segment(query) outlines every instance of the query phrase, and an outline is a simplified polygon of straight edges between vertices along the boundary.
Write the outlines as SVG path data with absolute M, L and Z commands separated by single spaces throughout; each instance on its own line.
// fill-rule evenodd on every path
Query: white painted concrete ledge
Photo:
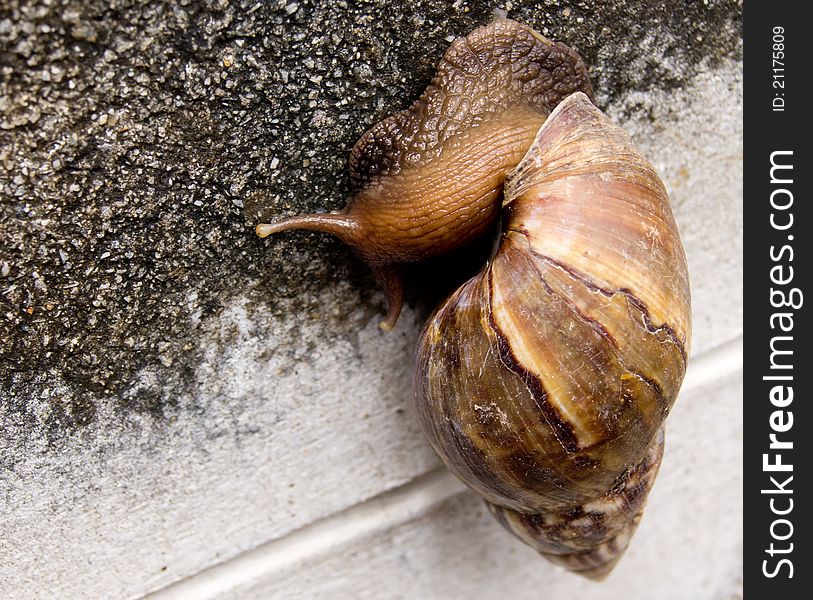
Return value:
M 343 547 L 364 538 L 369 538 L 420 518 L 445 501 L 465 491 L 465 487 L 444 469 L 440 468 L 429 472 L 400 487 L 296 530 L 282 537 L 265 543 L 234 558 L 172 584 L 146 596 L 150 600 L 200 600 L 223 597 L 260 579 L 270 580 L 276 573 L 331 553 L 340 554 Z M 728 378 L 742 369 L 743 339 L 739 337 L 691 359 L 681 394 L 686 395 Z

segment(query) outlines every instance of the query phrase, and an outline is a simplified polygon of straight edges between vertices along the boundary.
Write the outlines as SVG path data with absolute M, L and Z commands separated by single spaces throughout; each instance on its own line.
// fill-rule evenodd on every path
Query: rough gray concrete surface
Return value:
M 347 2 L 328 0 L 169 2 L 0 1 L 0 561 L 11 570 L 24 563 L 33 579 L 48 571 L 42 562 L 24 559 L 29 520 L 69 519 L 74 506 L 107 507 L 114 492 L 99 486 L 115 477 L 140 506 L 161 505 L 160 472 L 143 475 L 151 461 L 173 461 L 179 471 L 227 444 L 257 459 L 268 446 L 297 445 L 297 437 L 268 433 L 298 411 L 329 428 L 341 395 L 320 407 L 267 403 L 248 371 L 268 368 L 269 380 L 301 381 L 323 368 L 323 384 L 339 390 L 345 381 L 360 382 L 360 420 L 367 419 L 378 396 L 394 415 L 408 396 L 408 361 L 418 327 L 440 293 L 453 260 L 435 266 L 428 291 L 421 276 L 410 278 L 405 319 L 386 342 L 374 328 L 384 309 L 384 297 L 368 269 L 337 241 L 318 234 L 290 233 L 259 241 L 252 228 L 263 217 L 341 208 L 349 193 L 346 159 L 355 140 L 376 121 L 409 105 L 423 90 L 448 42 L 503 13 L 577 49 L 590 67 L 598 104 L 640 131 L 659 130 L 661 120 L 680 123 L 683 116 L 663 109 L 666 98 L 701 79 L 711 99 L 734 98 L 731 80 L 707 75 L 722 65 L 731 73 L 741 59 L 741 4 L 735 0 L 698 2 L 627 0 L 481 2 L 436 0 Z M 374 441 L 376 429 L 409 431 L 415 440 L 414 455 L 396 447 L 400 467 L 377 466 L 388 485 L 402 482 L 432 463 L 414 425 L 373 416 L 347 435 Z M 201 567 L 191 563 L 167 575 L 165 559 L 157 555 L 150 580 L 121 589 L 133 596 Z M 77 595 L 93 577 L 88 573 L 49 573 L 47 582 L 77 578 Z M 123 531 L 109 534 L 116 544 L 141 543 Z M 324 500 L 325 511 L 344 508 L 338 493 Z M 277 498 L 281 508 L 294 502 L 275 490 L 253 492 Z M 684 175 L 701 193 L 710 176 L 704 176 Z M 300 523 L 295 519 L 284 526 L 275 522 L 259 539 Z M 660 145 L 666 171 L 679 168 Z M 290 430 L 307 439 L 309 428 L 297 422 Z M 372 483 L 358 492 L 360 498 L 381 490 Z M 314 385 L 309 397 L 321 401 L 325 389 Z M 278 393 L 296 395 L 297 388 L 286 382 Z M 214 547 L 210 560 L 222 559 L 226 550 Z M 382 372 L 364 373 L 382 359 Z M 224 532 L 224 545 L 241 536 Z M 213 459 L 220 471 L 234 465 Z M 395 398 L 393 380 L 405 390 Z
M 488 21 L 499 4 L 483 2 L 253 2 L 26 2 L 4 7 L 0 21 L 0 112 L 0 193 L 2 197 L 2 386 L 5 417 L 23 421 L 29 434 L 59 438 L 94 419 L 96 399 L 103 394 L 121 398 L 121 411 L 145 411 L 160 420 L 180 389 L 188 389 L 190 371 L 200 359 L 192 351 L 200 322 L 215 318 L 234 293 L 249 290 L 252 299 L 280 315 L 299 314 L 331 321 L 324 329 L 331 336 L 352 336 L 358 325 L 343 316 L 360 303 L 379 313 L 383 302 L 369 273 L 337 242 L 315 234 L 281 236 L 264 243 L 251 234 L 258 215 L 340 208 L 348 195 L 347 158 L 349 148 L 370 125 L 410 103 L 426 85 L 448 41 Z M 736 54 L 740 37 L 740 8 L 736 2 L 512 2 L 510 16 L 578 49 L 591 67 L 600 105 L 627 90 L 660 90 L 679 86 L 694 74 L 697 63 Z M 46 423 L 30 413 L 29 399 L 47 393 L 56 372 L 69 383 L 70 392 L 54 402 Z M 133 374 L 149 364 L 162 371 L 161 389 L 133 390 Z M 329 310 L 315 300 L 322 289 L 334 290 Z

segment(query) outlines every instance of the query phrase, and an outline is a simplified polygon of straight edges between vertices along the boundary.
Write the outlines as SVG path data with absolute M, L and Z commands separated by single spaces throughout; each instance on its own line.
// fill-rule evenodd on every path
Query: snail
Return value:
M 330 232 L 354 247 L 385 283 L 389 306 L 382 328 L 392 328 L 403 304 L 398 264 L 441 254 L 471 242 L 500 220 L 499 245 L 483 270 L 450 295 L 425 324 L 416 353 L 415 400 L 422 431 L 447 467 L 485 500 L 490 511 L 506 529 L 556 563 L 595 580 L 607 575 L 627 548 L 662 459 L 665 420 L 683 381 L 690 341 L 690 297 L 685 257 L 663 183 L 626 133 L 593 106 L 586 68 L 576 52 L 514 21 L 500 19 L 455 41 L 445 54 L 429 87 L 412 107 L 383 121 L 362 136 L 351 153 L 350 168 L 356 195 L 341 213 L 297 216 L 256 227 L 260 237 L 295 227 Z

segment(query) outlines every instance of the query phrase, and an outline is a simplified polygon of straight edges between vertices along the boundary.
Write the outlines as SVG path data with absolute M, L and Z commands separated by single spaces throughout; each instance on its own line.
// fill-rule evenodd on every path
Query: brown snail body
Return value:
M 411 107 L 378 123 L 361 137 L 350 153 L 350 177 L 356 194 L 341 213 L 297 216 L 256 227 L 261 238 L 283 230 L 300 228 L 328 232 L 347 242 L 378 274 L 386 287 L 389 309 L 381 328 L 391 329 L 397 320 L 402 304 L 401 278 L 394 265 L 426 259 L 459 248 L 483 235 L 497 220 L 504 178 L 526 152 L 544 119 L 563 98 L 576 91 L 592 94 L 587 71 L 578 54 L 563 44 L 551 42 L 524 25 L 502 18 L 455 41 L 445 53 L 428 88 Z
M 690 338 L 690 300 L 685 258 L 663 183 L 626 134 L 592 105 L 585 67 L 575 52 L 513 21 L 499 20 L 454 42 L 442 60 L 432 84 L 412 107 L 381 122 L 359 139 L 349 161 L 356 195 L 342 213 L 294 217 L 256 228 L 261 236 L 296 227 L 330 232 L 350 244 L 377 272 L 387 288 L 389 310 L 382 328 L 392 328 L 402 305 L 401 286 L 395 265 L 448 252 L 482 235 L 502 216 L 500 246 L 484 270 L 453 293 L 428 321 L 419 343 L 415 380 L 416 404 L 424 434 L 452 472 L 484 498 L 500 524 L 552 560 L 591 578 L 607 574 L 627 547 L 662 459 L 664 422 L 678 393 L 685 371 Z

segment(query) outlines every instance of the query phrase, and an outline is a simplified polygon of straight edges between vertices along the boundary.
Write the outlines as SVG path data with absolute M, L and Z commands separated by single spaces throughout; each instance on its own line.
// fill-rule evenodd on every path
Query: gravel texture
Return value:
M 25 423 L 27 431 L 57 438 L 93 420 L 98 396 L 116 396 L 123 411 L 145 411 L 160 420 L 179 389 L 189 389 L 200 323 L 216 317 L 238 290 L 277 314 L 324 320 L 326 336 L 349 336 L 359 326 L 344 316 L 361 304 L 372 317 L 383 310 L 382 297 L 372 276 L 338 242 L 316 234 L 296 233 L 261 242 L 251 233 L 258 216 L 340 208 L 348 195 L 347 155 L 354 142 L 372 123 L 409 104 L 425 86 L 448 41 L 502 13 L 577 48 L 591 67 L 600 105 L 624 92 L 671 89 L 690 79 L 698 64 L 738 54 L 742 10 L 737 2 L 507 2 L 275 2 L 181 2 L 14 2 L 0 10 L 0 241 L 2 418 Z M 54 397 L 47 415 L 31 414 L 29 398 L 47 398 L 56 374 L 67 383 L 67 393 Z M 162 383 L 157 389 L 133 389 L 133 375 L 148 365 L 160 370 Z M 333 290 L 327 304 L 317 291 Z M 414 289 L 409 301 L 421 302 Z

